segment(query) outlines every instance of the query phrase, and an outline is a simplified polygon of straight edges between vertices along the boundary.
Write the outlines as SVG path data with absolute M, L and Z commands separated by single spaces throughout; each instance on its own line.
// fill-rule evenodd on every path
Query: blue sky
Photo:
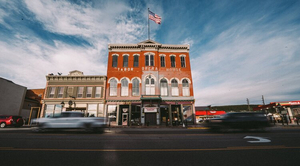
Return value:
M 248 97 L 251 104 L 261 104 L 262 94 L 266 102 L 300 100 L 300 0 L 294 0 L 205 0 L 119 0 L 91 0 L 83 1 L 79 0 L 71 1 L 49 0 L 0 0 L 0 76 L 31 89 L 44 88 L 46 84 L 45 74 L 61 72 L 65 74 L 73 70 L 80 70 L 86 75 L 106 75 L 108 49 L 107 48 L 108 43 L 137 43 L 147 39 L 147 8 L 154 12 L 162 17 L 162 24 L 158 25 L 151 21 L 151 39 L 164 44 L 189 44 L 196 105 L 220 105 L 245 104 Z

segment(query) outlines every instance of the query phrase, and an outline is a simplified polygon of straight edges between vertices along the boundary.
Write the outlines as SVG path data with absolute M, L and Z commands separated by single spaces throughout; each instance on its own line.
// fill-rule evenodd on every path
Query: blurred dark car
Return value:
M 8 126 L 19 127 L 23 126 L 24 122 L 23 118 L 21 117 L 23 116 L 18 116 L 4 115 L 0 115 L 0 127 L 3 128 L 7 127 Z
M 266 115 L 264 113 L 250 112 L 236 112 L 234 113 L 228 113 L 223 115 L 219 118 L 215 118 L 209 119 L 205 121 L 204 126 L 209 128 L 212 131 L 217 131 L 226 132 L 232 129 L 246 130 L 253 129 L 265 129 L 266 127 L 270 127 L 271 125 L 268 120 Z

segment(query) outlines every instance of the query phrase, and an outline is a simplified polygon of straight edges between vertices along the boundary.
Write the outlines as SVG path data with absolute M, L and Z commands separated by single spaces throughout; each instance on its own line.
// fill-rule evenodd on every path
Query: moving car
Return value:
M 225 132 L 231 129 L 240 129 L 244 130 L 253 129 L 263 129 L 271 126 L 265 114 L 264 113 L 256 112 L 237 112 L 233 113 L 228 113 L 223 115 L 218 118 L 214 118 L 206 120 L 204 124 L 208 128 L 213 131 L 218 131 Z
M 23 116 L 19 116 L 5 115 L 0 115 L 0 127 L 3 128 L 7 127 L 8 126 L 20 127 L 23 126 L 24 122 L 23 118 L 21 117 Z
M 94 132 L 92 131 L 99 132 L 104 132 L 104 130 L 107 126 L 107 124 L 105 118 L 99 117 L 84 117 L 84 113 L 78 112 L 66 111 L 68 112 L 63 112 L 58 116 L 57 116 L 46 118 L 33 119 L 32 124 L 37 126 L 33 127 L 33 131 L 44 131 L 48 129 L 82 129 L 89 132 Z

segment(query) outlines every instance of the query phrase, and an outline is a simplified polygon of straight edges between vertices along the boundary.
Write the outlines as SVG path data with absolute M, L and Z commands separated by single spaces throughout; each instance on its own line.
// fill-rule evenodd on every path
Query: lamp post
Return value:
M 60 104 L 61 104 L 61 112 L 62 112 L 65 104 L 63 100 Z

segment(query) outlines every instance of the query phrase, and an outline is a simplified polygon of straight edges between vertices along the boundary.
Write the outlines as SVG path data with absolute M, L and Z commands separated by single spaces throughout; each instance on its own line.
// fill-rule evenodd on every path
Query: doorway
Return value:
M 152 125 L 156 125 L 156 113 L 146 113 L 145 116 L 145 121 L 147 126 Z
M 122 124 L 123 126 L 127 126 L 128 124 L 128 113 L 123 113 L 122 116 Z

